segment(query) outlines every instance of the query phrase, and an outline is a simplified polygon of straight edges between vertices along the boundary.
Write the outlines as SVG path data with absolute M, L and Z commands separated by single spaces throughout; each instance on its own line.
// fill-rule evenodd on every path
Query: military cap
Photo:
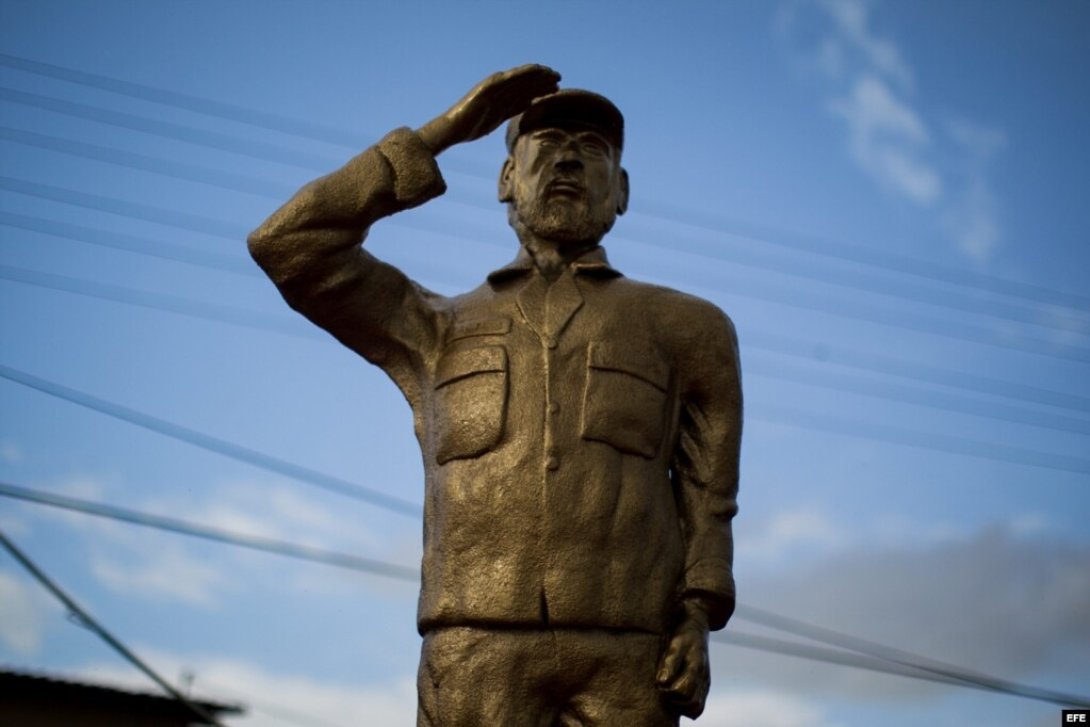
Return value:
M 509 152 L 513 151 L 517 138 L 522 134 L 537 129 L 553 126 L 574 125 L 592 128 L 601 133 L 620 151 L 623 147 L 624 131 L 624 122 L 622 114 L 612 102 L 597 93 L 579 89 L 562 89 L 554 93 L 534 99 L 527 110 L 511 119 L 506 130 L 506 144 Z

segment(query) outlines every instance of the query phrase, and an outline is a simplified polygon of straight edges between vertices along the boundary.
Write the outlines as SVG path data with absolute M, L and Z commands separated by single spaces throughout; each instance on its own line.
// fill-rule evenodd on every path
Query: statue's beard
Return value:
M 520 201 L 515 210 L 518 222 L 538 238 L 563 245 L 588 242 L 598 242 L 611 228 L 615 218 L 612 214 L 607 215 L 595 210 L 582 198 L 575 199 L 556 195 L 541 195 Z

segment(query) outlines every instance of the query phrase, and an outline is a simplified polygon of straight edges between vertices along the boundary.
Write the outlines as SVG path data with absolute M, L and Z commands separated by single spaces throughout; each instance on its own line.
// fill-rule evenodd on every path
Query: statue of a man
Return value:
M 418 725 L 450 727 L 562 726 L 661 727 L 701 714 L 709 686 L 708 631 L 723 627 L 734 609 L 731 521 L 735 514 L 742 415 L 737 344 L 732 322 L 715 306 L 693 296 L 627 279 L 610 265 L 599 243 L 628 203 L 628 177 L 622 166 L 623 116 L 609 100 L 586 90 L 558 89 L 559 75 L 547 67 L 529 65 L 489 76 L 443 114 L 416 131 L 398 129 L 330 175 L 308 184 L 249 237 L 250 250 L 290 305 L 390 376 L 411 405 L 426 472 L 422 580 L 417 623 L 424 638 L 418 677 Z M 424 203 L 446 190 L 435 159 L 447 147 L 487 135 L 508 119 L 506 159 L 499 176 L 499 194 L 521 245 L 516 258 L 471 292 L 451 298 L 431 293 L 360 247 L 376 220 Z

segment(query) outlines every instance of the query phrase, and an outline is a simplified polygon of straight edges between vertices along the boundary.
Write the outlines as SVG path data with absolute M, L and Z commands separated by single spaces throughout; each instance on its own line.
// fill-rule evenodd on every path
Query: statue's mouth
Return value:
M 576 180 L 568 179 L 555 179 L 548 183 L 546 187 L 546 193 L 550 195 L 577 197 L 582 197 L 585 193 L 585 186 Z

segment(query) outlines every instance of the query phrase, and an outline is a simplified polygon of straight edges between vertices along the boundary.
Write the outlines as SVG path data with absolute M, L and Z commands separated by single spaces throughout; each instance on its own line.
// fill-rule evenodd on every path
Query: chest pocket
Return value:
M 665 428 L 669 368 L 656 352 L 630 345 L 597 342 L 589 344 L 582 416 L 582 438 L 608 443 L 620 451 L 649 458 L 657 456 Z
M 476 457 L 494 448 L 503 436 L 507 399 L 507 358 L 505 349 L 499 345 L 449 351 L 439 362 L 436 373 L 434 399 L 437 432 L 436 459 L 439 465 L 454 459 Z

